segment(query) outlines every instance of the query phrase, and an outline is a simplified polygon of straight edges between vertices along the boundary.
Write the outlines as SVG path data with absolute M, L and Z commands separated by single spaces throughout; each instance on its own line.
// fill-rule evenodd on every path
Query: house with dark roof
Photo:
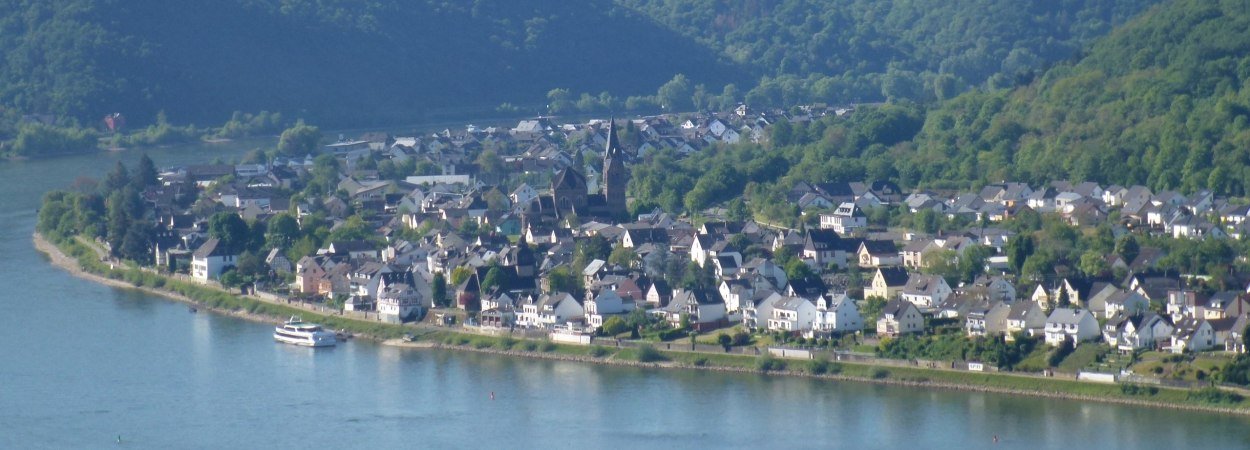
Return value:
M 218 278 L 227 268 L 232 267 L 237 263 L 238 254 L 230 251 L 216 238 L 210 238 L 192 254 L 192 278 L 202 283 Z
M 1094 339 L 1100 336 L 1100 332 L 1097 321 L 1088 310 L 1076 308 L 1057 308 L 1047 317 L 1044 329 L 1045 341 L 1048 345 L 1057 346 L 1066 341 L 1072 342 L 1074 346 L 1082 342 Z
M 901 300 L 892 300 L 885 305 L 876 324 L 877 335 L 884 337 L 894 337 L 904 334 L 924 332 L 924 320 L 919 309 L 909 302 Z
M 675 290 L 672 299 L 667 306 L 653 311 L 654 313 L 660 315 L 674 327 L 679 326 L 683 316 L 687 318 L 691 327 L 700 332 L 710 331 L 727 325 L 727 318 L 725 304 L 716 290 L 704 290 L 700 289 L 688 290 Z
M 857 253 L 858 265 L 862 268 L 869 267 L 896 266 L 902 264 L 902 256 L 896 244 L 891 240 L 881 240 L 865 239 L 861 243 Z
M 909 278 L 907 271 L 901 267 L 879 267 L 875 273 L 869 287 L 864 290 L 865 297 L 879 297 L 888 300 L 892 300 L 898 297 L 898 293 L 906 286 Z

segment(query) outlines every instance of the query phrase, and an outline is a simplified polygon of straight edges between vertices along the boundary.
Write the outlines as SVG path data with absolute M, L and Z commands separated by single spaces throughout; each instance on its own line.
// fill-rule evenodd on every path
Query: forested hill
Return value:
M 769 77 L 749 103 L 846 100 L 908 99 L 918 101 L 949 98 L 971 86 L 1011 87 L 1059 61 L 1077 56 L 1089 44 L 1159 0 L 775 0 L 617 0 L 710 46 L 737 63 L 751 66 Z
M 329 127 L 373 123 L 434 108 L 492 106 L 505 102 L 541 104 L 548 90 L 558 87 L 595 94 L 605 90 L 621 96 L 651 92 L 678 73 L 715 86 L 754 78 L 703 46 L 609 0 L 558 2 L 537 0 L 0 0 L 0 107 L 11 125 L 16 115 L 38 113 L 77 118 L 90 126 L 107 112 L 125 112 L 133 125 L 150 123 L 160 109 L 175 123 L 222 123 L 235 111 L 278 111 L 316 121 Z
M 1243 1 L 1174 0 L 1158 5 L 1097 43 L 1079 63 L 1055 67 L 1035 82 L 1017 90 L 969 94 L 930 110 L 916 144 L 920 158 L 909 158 L 908 169 L 901 172 L 909 183 L 943 180 L 992 181 L 1014 179 L 1036 182 L 1064 178 L 1123 184 L 1144 184 L 1156 189 L 1212 190 L 1218 194 L 1245 195 L 1250 192 L 1250 4 Z

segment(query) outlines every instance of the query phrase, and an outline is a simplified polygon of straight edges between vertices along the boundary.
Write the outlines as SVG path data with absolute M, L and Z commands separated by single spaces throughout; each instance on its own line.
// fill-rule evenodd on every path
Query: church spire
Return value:
M 620 151 L 620 147 L 615 129 L 615 116 L 611 117 L 608 132 L 608 139 L 605 150 L 605 157 L 613 157 L 618 155 Z

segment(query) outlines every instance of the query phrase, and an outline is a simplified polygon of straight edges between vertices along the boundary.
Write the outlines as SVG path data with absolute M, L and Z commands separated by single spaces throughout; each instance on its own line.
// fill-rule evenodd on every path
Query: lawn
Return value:
M 1084 343 L 1078 347 L 1059 364 L 1057 370 L 1067 373 L 1075 373 L 1088 368 L 1093 363 L 1102 355 L 1109 351 L 1108 347 L 1102 344 Z

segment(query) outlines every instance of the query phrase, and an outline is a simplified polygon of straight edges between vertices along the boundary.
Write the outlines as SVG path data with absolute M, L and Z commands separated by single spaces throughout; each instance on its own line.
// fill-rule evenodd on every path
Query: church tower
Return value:
M 613 217 L 625 217 L 628 212 L 626 205 L 626 189 L 629 179 L 629 175 L 624 165 L 624 155 L 620 148 L 615 129 L 615 119 L 613 118 L 609 126 L 607 143 L 604 156 L 604 164 L 602 173 L 603 187 L 603 193 L 608 210 Z

